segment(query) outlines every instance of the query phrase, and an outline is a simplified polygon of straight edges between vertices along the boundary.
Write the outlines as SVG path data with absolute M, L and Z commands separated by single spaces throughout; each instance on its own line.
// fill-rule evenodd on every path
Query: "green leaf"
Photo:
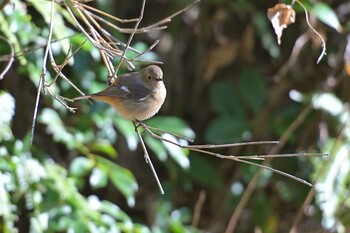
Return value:
M 101 200 L 101 211 L 102 211 L 115 218 L 125 222 L 131 222 L 131 221 L 130 217 L 117 206 L 114 204 L 108 201 L 103 200 L 102 202 Z
M 338 116 L 339 117 L 344 114 L 344 105 L 342 102 L 335 94 L 331 93 L 315 93 L 312 98 L 312 102 L 313 108 L 322 110 L 334 116 Z
M 97 167 L 95 167 L 92 171 L 91 176 L 90 174 L 89 182 L 92 187 L 97 188 L 101 188 L 106 187 L 106 186 L 108 182 L 108 178 L 106 172 Z
M 184 169 L 188 169 L 190 165 L 190 163 L 187 154 L 188 154 L 188 150 L 183 149 L 180 147 L 176 145 L 172 144 L 168 142 L 163 141 L 163 143 L 168 151 L 171 157 Z M 173 136 L 168 134 L 169 135 L 164 135 L 163 137 L 170 141 L 172 141 L 178 144 L 181 144 L 179 140 Z
M 30 0 L 31 3 L 38 12 L 42 15 L 44 19 L 47 24 L 53 23 L 53 34 L 55 39 L 59 39 L 66 38 L 70 36 L 69 32 L 72 32 L 69 27 L 65 26 L 64 20 L 61 14 L 56 11 L 56 9 L 61 9 L 60 5 L 54 4 L 53 6 L 53 10 L 52 7 L 51 2 L 50 2 L 43 0 Z M 64 53 L 68 53 L 70 47 L 70 43 L 69 40 L 59 40 L 59 44 L 61 47 Z M 51 20 L 51 17 L 52 10 L 54 11 L 54 14 Z M 75 58 L 71 57 L 71 61 L 75 60 L 73 59 Z
M 113 119 L 113 122 L 115 126 L 121 133 L 125 138 L 127 142 L 129 150 L 136 150 L 138 143 L 137 135 L 136 135 L 134 127 L 130 120 L 127 120 L 119 116 L 115 116 Z
M 224 115 L 237 116 L 244 117 L 244 111 L 239 101 L 238 100 L 234 90 L 233 87 L 231 87 L 229 83 L 225 81 L 221 81 L 213 84 L 210 90 L 210 98 L 215 108 L 220 114 Z
M 114 186 L 120 190 L 120 191 L 127 199 L 129 206 L 133 206 L 135 201 L 134 198 L 136 190 L 137 192 L 138 186 L 135 179 L 135 178 L 131 172 L 129 170 L 122 167 L 104 158 L 99 156 L 95 156 L 95 158 L 97 162 L 97 166 L 105 172 L 108 176 L 108 177 L 114 185 Z
M 245 120 L 240 118 L 227 116 L 222 116 L 212 121 L 207 128 L 205 135 L 206 141 L 212 143 L 227 143 L 235 141 L 239 141 L 243 138 L 247 136 L 247 135 L 250 131 L 250 123 Z
M 2 91 L 0 91 L 0 104 L 1 102 L 0 109 L 0 113 L 1 111 L 0 118 L 0 141 L 13 139 L 13 136 L 11 128 L 11 122 L 13 117 L 15 113 L 15 100 L 9 93 Z
M 338 32 L 342 32 L 343 30 L 336 13 L 327 5 L 323 3 L 319 2 L 314 6 L 313 11 L 316 15 L 319 20 L 338 31 Z
M 180 118 L 176 117 L 166 116 L 157 116 L 147 121 L 147 124 L 154 127 L 177 134 L 191 138 L 195 138 L 195 134 L 194 132 L 185 121 Z
M 110 144 L 111 143 L 106 141 L 100 140 L 97 142 L 93 143 L 90 147 L 90 149 L 95 151 L 96 152 L 100 152 L 105 154 L 113 158 L 115 158 L 117 156 L 117 152 L 114 147 Z
M 191 168 L 189 171 L 190 176 L 195 180 L 204 185 L 206 185 L 209 187 L 218 187 L 222 185 L 222 181 L 217 171 L 217 170 L 212 164 L 209 159 L 206 158 L 199 154 L 194 153 L 189 157 L 190 159 L 191 164 Z
M 250 110 L 254 113 L 258 113 L 258 112 L 261 108 L 262 107 L 265 100 L 266 92 L 266 86 L 260 74 L 254 69 L 246 69 L 242 71 L 238 89 L 239 89 L 239 93 L 245 103 Z
M 149 135 L 145 135 L 144 137 L 143 135 L 143 139 L 148 148 L 149 148 L 155 153 L 159 160 L 164 161 L 167 159 L 167 151 L 164 145 L 161 141 L 154 138 Z
M 94 163 L 92 160 L 85 157 L 77 157 L 71 162 L 70 166 L 69 171 L 72 176 L 81 177 L 82 177 L 86 175 L 90 172 L 94 165 Z

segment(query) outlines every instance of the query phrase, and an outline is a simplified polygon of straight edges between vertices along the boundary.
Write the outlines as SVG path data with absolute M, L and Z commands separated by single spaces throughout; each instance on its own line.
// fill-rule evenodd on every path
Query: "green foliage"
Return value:
M 201 155 L 200 155 L 196 153 L 192 153 L 190 157 L 191 164 L 191 168 L 188 172 L 188 173 L 193 180 L 201 184 L 209 187 L 213 187 L 217 188 L 222 187 L 223 183 L 219 174 L 217 170 L 209 160 Z
M 211 100 L 216 110 L 220 115 L 212 121 L 209 125 L 206 132 L 206 140 L 211 143 L 226 143 L 234 141 L 240 141 L 243 139 L 249 139 L 251 129 L 250 128 L 250 124 L 246 117 L 252 114 L 257 114 L 262 107 L 265 99 L 266 91 L 265 84 L 260 74 L 255 69 L 247 69 L 242 71 L 239 81 L 237 86 L 233 87 L 229 82 L 225 81 L 214 83 L 210 91 Z
M 147 145 L 161 160 L 165 160 L 167 153 L 179 165 L 184 169 L 188 169 L 190 165 L 189 161 L 188 156 L 189 151 L 179 148 L 179 147 L 167 142 L 157 140 L 153 138 L 149 135 L 145 135 L 145 141 Z M 179 118 L 175 117 L 157 116 L 147 121 L 147 124 L 169 132 L 184 136 L 188 138 L 194 138 L 195 134 L 193 131 L 185 121 Z M 182 139 L 178 139 L 170 135 L 163 135 L 162 137 L 181 145 L 188 145 L 188 142 Z
M 97 167 L 108 176 L 111 181 L 124 195 L 127 199 L 129 206 L 133 206 L 135 201 L 134 199 L 135 191 L 136 191 L 138 187 L 134 177 L 132 173 L 128 170 L 104 158 L 99 156 L 95 156 L 95 158 L 97 162 Z M 103 179 L 103 176 L 99 176 L 102 177 Z
M 0 141 L 6 141 L 12 139 L 13 137 L 11 129 L 11 121 L 14 114 L 15 108 L 15 102 L 12 96 L 6 92 L 2 91 L 0 91 L 0 103 L 4 103 L 0 105 L 0 111 L 2 116 L 0 118 L 0 129 L 1 127 L 0 134 Z
M 320 2 L 313 6 L 312 10 L 315 14 L 319 20 L 338 31 L 341 32 L 343 31 L 342 27 L 340 23 L 337 15 L 333 10 L 331 7 L 324 3 Z
M 337 97 L 333 94 L 329 93 L 315 93 L 312 97 L 312 103 L 314 108 L 324 111 L 336 120 L 336 127 L 343 132 L 343 137 L 340 139 L 332 138 L 326 143 L 322 147 L 324 151 L 329 151 L 330 155 L 326 160 L 323 158 L 314 158 L 313 163 L 316 169 L 314 175 L 318 180 L 316 187 L 317 192 L 316 197 L 318 203 L 323 213 L 323 223 L 325 227 L 330 229 L 333 228 L 340 232 L 345 232 L 345 229 L 349 229 L 350 227 L 348 219 L 344 213 L 348 213 L 350 210 L 350 203 L 346 200 L 348 200 L 350 180 L 350 156 L 349 152 L 350 144 L 350 128 L 348 121 L 350 114 L 349 108 Z
M 0 180 L 1 208 L 0 215 L 3 217 L 2 232 L 15 232 L 19 214 L 25 210 L 30 211 L 30 230 L 34 232 L 55 232 L 60 231 L 89 232 L 103 232 L 112 232 L 118 229 L 128 229 L 132 223 L 130 218 L 114 204 L 107 201 L 101 201 L 95 196 L 84 197 L 78 191 L 76 185 L 76 181 L 73 176 L 69 175 L 66 169 L 58 165 L 46 157 L 41 160 L 32 157 L 33 155 L 29 150 L 28 144 L 18 141 L 8 141 L 0 144 L 0 151 L 2 151 L 0 158 Z M 83 176 L 84 172 L 92 167 L 88 160 L 80 159 L 72 163 L 71 173 L 79 176 Z M 79 168 L 84 168 L 85 171 L 78 171 Z M 135 226 L 136 230 L 141 226 Z M 21 203 L 25 203 L 23 207 Z
M 190 227 L 197 191 L 205 190 L 207 198 L 199 215 L 203 227 L 223 226 L 237 204 L 257 169 L 251 166 L 219 161 L 189 151 L 151 137 L 144 131 L 142 135 L 166 190 L 166 195 L 158 197 L 158 190 L 151 190 L 153 186 L 137 182 L 141 166 L 130 163 L 128 169 L 118 164 L 121 158 L 129 162 L 134 158 L 124 151 L 137 151 L 143 161 L 134 127 L 131 122 L 116 116 L 115 112 L 103 103 L 82 101 L 68 104 L 79 108 L 74 115 L 47 94 L 41 96 L 37 126 L 34 142 L 42 148 L 31 146 L 29 135 L 21 139 L 13 129 L 15 110 L 24 108 L 20 99 L 16 100 L 5 90 L 0 91 L 0 232 L 9 233 L 26 230 L 36 232 L 200 232 Z M 343 46 L 341 37 L 330 35 L 327 29 L 348 32 L 331 6 L 321 3 L 313 4 L 309 1 L 303 1 L 310 13 L 329 27 L 319 24 L 330 43 L 329 56 L 322 66 L 316 68 L 305 61 L 312 60 L 290 52 L 293 44 L 278 46 L 271 30 L 262 2 L 217 0 L 213 1 L 203 1 L 191 11 L 185 12 L 178 24 L 181 30 L 172 29 L 176 36 L 171 39 L 171 32 L 151 32 L 142 37 L 148 40 L 157 36 L 170 45 L 171 58 L 164 61 L 176 60 L 173 70 L 184 72 L 177 84 L 190 83 L 194 90 L 202 86 L 209 89 L 210 103 L 202 95 L 198 102 L 204 111 L 192 113 L 192 109 L 186 109 L 190 114 L 181 117 L 198 115 L 198 119 L 186 118 L 205 134 L 198 139 L 213 143 L 235 142 L 252 139 L 256 129 L 251 121 L 262 112 L 267 115 L 259 137 L 278 139 L 297 119 L 305 105 L 311 104 L 314 111 L 301 126 L 310 124 L 323 133 L 313 132 L 313 136 L 304 136 L 310 128 L 303 128 L 289 137 L 284 146 L 291 150 L 300 149 L 330 151 L 330 157 L 283 160 L 282 165 L 275 160 L 273 166 L 287 168 L 294 174 L 306 177 L 312 172 L 316 190 L 316 200 L 312 204 L 321 214 L 323 227 L 346 233 L 349 228 L 349 157 L 350 139 L 348 103 L 340 98 L 338 93 L 320 91 L 315 88 L 333 88 L 333 77 L 340 71 L 334 64 L 340 67 L 343 55 L 335 44 Z M 9 87 L 19 85 L 11 80 L 12 76 L 18 78 L 30 78 L 32 87 L 19 79 L 26 97 L 31 93 L 34 100 L 36 95 L 32 88 L 38 85 L 42 72 L 44 49 L 51 19 L 51 2 L 43 0 L 20 1 L 13 0 L 0 10 L 0 32 L 14 46 L 17 62 L 7 76 Z M 59 65 L 68 53 L 69 48 L 80 49 L 63 69 L 64 74 L 85 93 L 94 93 L 106 87 L 107 72 L 98 52 L 82 33 L 78 33 L 74 28 L 75 23 L 58 1 L 54 4 L 53 47 L 54 58 Z M 284 180 L 275 182 L 270 171 L 264 171 L 256 185 L 257 190 L 245 210 L 249 225 L 244 218 L 237 224 L 250 230 L 256 225 L 264 232 L 278 232 L 286 217 L 286 209 L 292 213 L 300 206 L 309 190 Z M 227 42 L 237 44 L 239 56 L 225 68 L 218 65 L 217 73 L 237 74 L 237 78 L 222 76 L 205 86 L 200 78 L 188 75 L 187 70 L 206 70 L 201 65 L 209 52 L 209 46 L 223 45 Z M 148 125 L 191 138 L 196 136 L 188 123 L 179 117 L 157 116 L 144 123 Z M 286 97 L 292 88 L 300 90 L 298 98 L 290 97 L 298 103 L 278 101 L 277 109 L 266 97 L 274 89 L 270 86 L 282 88 Z M 48 89 L 55 95 L 74 97 L 79 94 L 64 80 L 60 78 Z M 303 9 L 295 2 L 298 26 L 290 28 L 295 39 L 305 32 L 305 23 L 302 18 Z M 135 38 L 130 45 L 141 51 L 147 50 L 149 42 L 136 42 Z M 286 66 L 288 70 L 278 82 L 270 77 L 271 73 L 282 71 Z M 156 53 L 148 52 L 139 58 L 147 61 L 159 59 Z M 56 73 L 47 64 L 46 84 L 51 82 Z M 251 154 L 269 151 L 254 147 L 238 151 Z M 32 112 L 18 117 L 17 122 L 31 120 Z M 169 136 L 165 137 L 182 145 L 189 143 L 185 140 Z M 314 46 L 303 46 L 297 52 L 307 54 Z M 123 203 L 111 203 L 115 199 L 125 201 L 131 211 L 122 208 Z M 311 75 L 317 77 L 317 84 L 304 81 Z M 112 191 L 118 198 L 104 196 L 105 190 Z M 138 54 L 130 49 L 125 56 L 133 57 Z M 124 42 L 129 34 L 116 33 Z M 147 4 L 159 4 L 159 9 L 164 9 L 164 4 L 155 1 Z M 8 54 L 8 47 L 0 47 L 2 53 Z M 231 25 L 242 27 L 239 34 Z M 243 59 L 250 54 L 253 59 L 247 62 Z M 170 94 L 180 85 L 170 86 Z M 243 25 L 236 25 L 246 20 L 250 23 Z M 123 64 L 119 72 L 127 72 Z M 135 63 L 136 70 L 140 68 L 140 63 Z M 96 0 L 96 5 L 106 4 Z M 186 45 L 193 40 L 196 45 Z M 126 148 L 118 148 L 126 142 Z M 151 18 L 152 23 L 160 18 Z M 308 147 L 302 145 L 312 141 Z M 193 2 L 185 0 L 184 5 Z M 253 60 L 254 68 L 244 68 L 251 66 Z M 191 28 L 181 29 L 191 24 Z M 183 37 L 188 41 L 178 41 Z M 235 22 L 230 21 L 233 14 Z
M 132 173 L 128 170 L 103 157 L 89 153 L 87 157 L 76 157 L 70 164 L 69 171 L 52 161 L 48 155 L 42 156 L 42 152 L 37 149 L 34 155 L 30 149 L 29 136 L 22 141 L 6 135 L 12 135 L 10 127 L 13 111 L 12 107 L 13 101 L 10 95 L 4 92 L 0 97 L 7 98 L 9 108 L 4 108 L 4 114 L 1 114 L 0 121 L 6 131 L 1 131 L 4 139 L 0 143 L 0 214 L 2 218 L 1 231 L 5 233 L 15 232 L 18 217 L 22 211 L 29 211 L 29 229 L 34 232 L 133 232 L 151 232 L 147 226 L 135 222 L 115 204 L 105 200 L 100 200 L 97 196 L 93 195 L 85 197 L 78 191 L 85 186 L 84 180 L 88 175 L 91 188 L 105 188 L 109 180 L 127 199 L 129 206 L 135 205 L 135 192 L 138 186 Z M 173 210 L 164 207 L 168 203 L 161 203 L 157 208 L 165 210 L 157 212 L 160 220 L 154 227 L 154 232 L 170 231 L 175 232 L 196 232 L 195 229 L 187 227 L 190 217 L 187 209 Z M 52 114 L 52 120 L 48 132 L 61 135 L 56 140 L 68 145 L 73 145 L 61 136 L 65 135 L 71 140 L 76 140 L 76 135 L 71 132 L 75 130 L 64 127 L 57 117 L 57 113 L 47 109 L 43 111 L 44 120 L 48 114 Z M 116 152 L 109 147 L 95 142 L 91 149 L 101 151 L 114 157 Z M 90 148 L 79 145 L 75 148 L 88 152 Z M 172 120 L 168 121 L 185 126 L 184 122 Z M 52 123 L 56 124 L 54 128 Z
M 191 219 L 191 216 L 188 209 L 186 208 L 182 208 L 174 209 L 169 202 L 159 202 L 156 206 L 155 227 L 152 228 L 152 232 L 155 233 L 160 233 L 164 232 L 164 229 L 169 229 L 169 232 L 180 233 L 199 233 L 200 231 L 194 228 L 186 226 L 185 224 L 189 224 Z

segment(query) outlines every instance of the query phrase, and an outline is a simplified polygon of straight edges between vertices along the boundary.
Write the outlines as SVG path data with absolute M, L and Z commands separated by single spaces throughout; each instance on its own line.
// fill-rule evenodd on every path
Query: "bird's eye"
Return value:
M 152 80 L 150 79 L 152 78 L 150 74 L 147 75 L 148 80 Z

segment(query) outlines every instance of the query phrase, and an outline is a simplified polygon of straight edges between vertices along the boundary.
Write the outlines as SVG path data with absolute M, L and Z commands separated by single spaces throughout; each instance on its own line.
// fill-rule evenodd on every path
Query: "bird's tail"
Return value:
M 73 101 L 85 99 L 89 99 L 93 96 L 91 95 L 82 95 L 84 96 L 79 96 L 72 99 Z

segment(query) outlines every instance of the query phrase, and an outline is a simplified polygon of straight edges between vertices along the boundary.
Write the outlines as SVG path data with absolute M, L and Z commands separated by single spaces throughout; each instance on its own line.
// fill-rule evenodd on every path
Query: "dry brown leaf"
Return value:
M 222 44 L 220 44 L 215 47 L 208 50 L 208 53 L 205 62 L 206 71 L 205 72 L 204 79 L 206 83 L 210 83 L 216 73 L 219 69 L 224 67 L 232 63 L 236 58 L 238 54 L 239 44 L 238 42 L 234 41 L 229 41 L 229 42 Z
M 273 7 L 268 9 L 267 14 L 268 17 L 271 22 L 277 36 L 278 44 L 281 44 L 281 40 L 282 32 L 285 27 L 286 29 L 288 25 L 295 22 L 295 12 L 291 6 L 283 3 L 278 3 Z

